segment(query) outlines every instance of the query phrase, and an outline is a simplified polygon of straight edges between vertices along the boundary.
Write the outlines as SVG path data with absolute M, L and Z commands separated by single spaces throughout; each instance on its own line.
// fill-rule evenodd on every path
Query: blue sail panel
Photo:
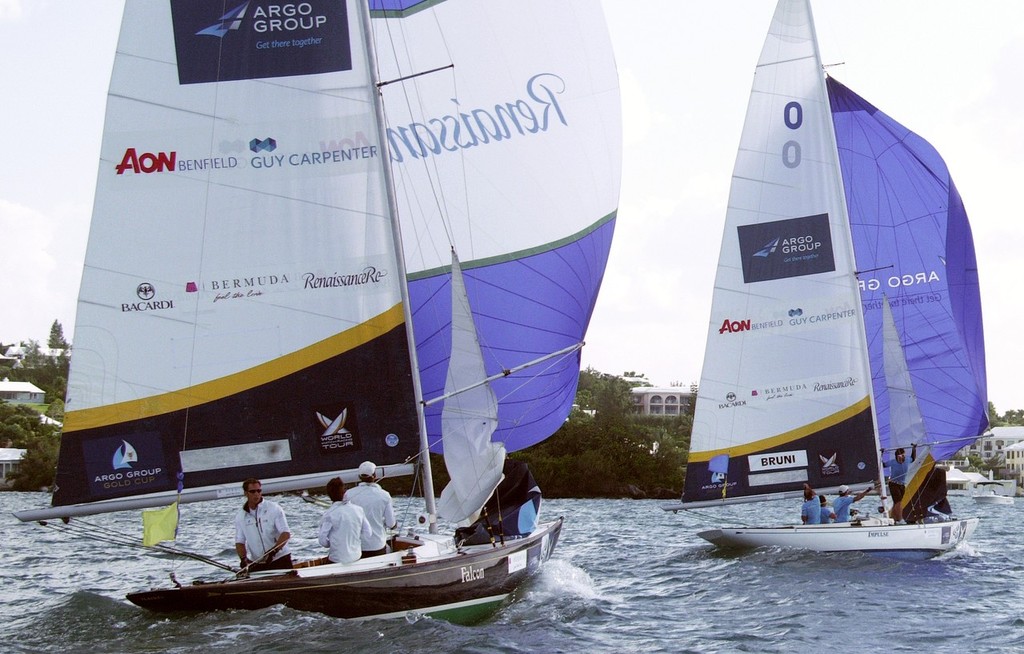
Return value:
M 615 221 L 613 217 L 602 221 L 583 235 L 543 251 L 514 255 L 495 261 L 463 262 L 464 275 L 488 375 L 497 374 L 582 341 L 589 323 L 607 261 Z M 574 402 L 580 366 L 579 352 L 574 352 L 495 380 L 491 384 L 499 402 L 498 427 L 491 440 L 503 443 L 509 452 L 520 450 L 546 439 L 562 425 Z M 424 398 L 429 399 L 443 394 L 450 348 L 451 305 L 448 270 L 410 280 L 413 319 Z M 432 452 L 441 453 L 441 403 L 426 408 L 426 421 Z
M 910 445 L 892 442 L 889 426 L 889 400 L 883 366 L 882 303 L 889 299 L 927 432 L 932 459 L 941 461 L 976 439 L 988 426 L 984 344 L 977 265 L 968 217 L 943 159 L 930 144 L 830 77 L 827 83 L 860 280 L 881 444 L 884 449 Z

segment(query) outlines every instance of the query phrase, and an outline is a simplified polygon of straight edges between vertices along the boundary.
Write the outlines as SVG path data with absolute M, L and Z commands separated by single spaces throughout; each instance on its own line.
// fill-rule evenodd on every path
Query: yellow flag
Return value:
M 142 514 L 143 526 L 143 545 L 152 546 L 162 541 L 175 540 L 178 520 L 178 502 L 161 509 L 144 510 Z

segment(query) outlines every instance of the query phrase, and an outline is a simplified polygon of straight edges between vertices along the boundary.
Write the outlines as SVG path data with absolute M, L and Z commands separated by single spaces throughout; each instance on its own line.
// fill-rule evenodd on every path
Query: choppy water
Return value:
M 353 623 L 278 607 L 254 612 L 225 612 L 170 618 L 139 610 L 124 599 L 125 592 L 165 584 L 172 569 L 183 581 L 212 569 L 87 540 L 77 540 L 37 525 L 19 523 L 10 512 L 46 505 L 46 495 L 0 492 L 0 526 L 6 548 L 0 571 L 1 652 L 246 652 L 275 653 L 402 652 L 823 652 L 1024 652 L 1024 544 L 1019 527 L 1024 498 L 1012 507 L 976 507 L 968 497 L 950 498 L 958 515 L 982 514 L 982 523 L 968 547 L 926 562 L 909 562 L 851 554 L 817 554 L 765 549 L 740 555 L 718 553 L 694 535 L 696 530 L 711 525 L 768 522 L 764 507 L 738 506 L 725 513 L 665 513 L 652 501 L 608 500 L 546 500 L 543 515 L 567 517 L 559 547 L 550 563 L 493 620 L 469 628 L 429 619 Z M 236 502 L 184 506 L 182 546 L 234 564 L 230 517 Z M 289 515 L 297 559 L 321 555 L 314 536 L 321 509 L 293 497 L 278 498 Z M 142 538 L 138 513 L 94 517 L 89 520 Z M 795 518 L 800 504 L 776 503 L 770 509 Z

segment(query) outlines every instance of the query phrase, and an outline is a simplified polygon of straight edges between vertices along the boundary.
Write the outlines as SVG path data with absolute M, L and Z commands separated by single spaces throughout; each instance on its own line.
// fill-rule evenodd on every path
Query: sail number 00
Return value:
M 799 166 L 801 161 L 801 148 L 799 142 L 794 140 L 789 140 L 783 145 L 782 152 L 782 161 L 785 166 L 789 168 L 795 168 Z M 797 101 L 792 101 L 787 103 L 784 109 L 784 122 L 787 127 L 792 130 L 798 129 L 802 126 L 803 114 L 802 107 Z

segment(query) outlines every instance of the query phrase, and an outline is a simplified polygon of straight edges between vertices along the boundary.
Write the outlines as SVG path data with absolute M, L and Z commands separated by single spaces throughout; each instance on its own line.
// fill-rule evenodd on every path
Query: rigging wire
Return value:
M 143 545 L 137 538 L 127 536 L 119 531 L 86 521 L 77 518 L 75 521 L 59 522 L 45 520 L 39 521 L 40 525 L 62 533 L 67 533 L 78 537 L 130 548 L 136 548 L 151 552 L 158 552 L 174 556 L 192 559 L 228 571 L 235 572 L 235 568 L 206 556 L 179 548 L 161 544 L 150 546 Z

